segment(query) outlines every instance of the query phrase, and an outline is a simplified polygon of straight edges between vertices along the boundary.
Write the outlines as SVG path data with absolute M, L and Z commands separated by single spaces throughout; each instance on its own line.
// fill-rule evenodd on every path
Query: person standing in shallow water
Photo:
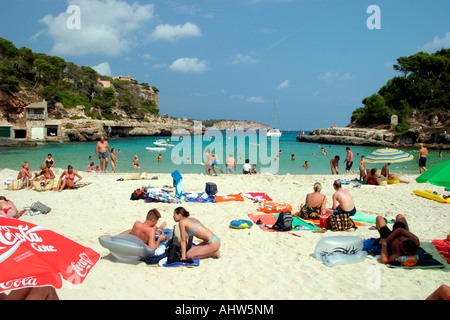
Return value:
M 97 143 L 95 151 L 96 157 L 100 159 L 100 164 L 101 172 L 107 172 L 107 168 L 109 160 L 108 157 L 108 150 L 110 154 L 112 152 L 108 143 L 104 138 L 104 136 L 101 136 L 99 141 Z

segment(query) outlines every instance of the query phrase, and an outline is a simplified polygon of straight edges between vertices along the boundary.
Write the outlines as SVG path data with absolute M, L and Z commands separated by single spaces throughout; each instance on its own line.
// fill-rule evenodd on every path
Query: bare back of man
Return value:
M 333 203 L 338 202 L 341 209 L 346 211 L 350 211 L 355 208 L 355 206 L 349 191 L 343 189 L 339 189 L 333 196 Z

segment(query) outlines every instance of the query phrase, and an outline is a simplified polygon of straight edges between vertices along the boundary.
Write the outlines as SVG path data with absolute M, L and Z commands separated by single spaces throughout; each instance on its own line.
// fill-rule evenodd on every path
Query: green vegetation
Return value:
M 450 49 L 443 49 L 431 54 L 420 52 L 408 57 L 401 57 L 397 59 L 398 63 L 393 66 L 395 70 L 399 71 L 402 75 L 391 79 L 375 94 L 361 100 L 365 107 L 357 108 L 352 115 L 352 122 L 363 126 L 367 126 L 383 124 L 389 124 L 391 116 L 395 114 L 399 117 L 399 124 L 395 129 L 397 134 L 401 135 L 409 130 L 409 121 L 415 112 L 415 118 L 428 119 L 435 115 L 448 117 L 450 106 Z
M 150 87 L 147 83 L 138 85 L 129 81 L 119 81 L 105 76 L 101 76 L 92 68 L 84 66 L 80 67 L 61 58 L 40 53 L 34 53 L 29 49 L 25 47 L 18 49 L 8 40 L 0 38 L 0 91 L 13 95 L 19 92 L 27 92 L 37 94 L 52 104 L 60 102 L 68 109 L 73 108 L 78 105 L 84 105 L 86 116 L 97 119 L 119 120 L 119 116 L 112 109 L 118 108 L 143 120 L 150 114 L 155 116 L 159 116 L 159 110 L 155 101 L 145 99 L 142 95 L 141 88 L 149 91 Z M 112 82 L 110 89 L 98 84 L 98 78 Z M 160 91 L 155 87 L 151 87 L 155 93 Z

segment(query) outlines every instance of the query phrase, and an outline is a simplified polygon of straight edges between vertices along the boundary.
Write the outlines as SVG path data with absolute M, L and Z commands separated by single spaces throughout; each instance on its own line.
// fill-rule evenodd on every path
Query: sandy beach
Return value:
M 208 258 L 201 260 L 199 268 L 168 268 L 147 266 L 144 262 L 132 264 L 118 262 L 97 242 L 100 235 L 114 235 L 131 228 L 134 221 L 143 221 L 149 209 L 157 208 L 170 228 L 174 225 L 173 210 L 181 204 L 147 203 L 143 200 L 131 201 L 130 196 L 135 189 L 144 186 L 162 187 L 173 183 L 170 174 L 149 173 L 149 177 L 157 176 L 159 180 L 116 181 L 125 174 L 101 174 L 81 172 L 84 182 L 93 182 L 88 186 L 75 190 L 37 192 L 33 190 L 8 191 L 4 183 L 0 193 L 14 202 L 19 210 L 39 200 L 53 209 L 46 215 L 24 216 L 20 219 L 46 227 L 99 252 L 102 258 L 79 289 L 66 286 L 57 291 L 61 299 L 141 299 L 160 300 L 185 299 L 189 300 L 220 299 L 262 300 L 271 299 L 345 299 L 422 300 L 443 283 L 450 284 L 448 274 L 450 267 L 430 241 L 434 239 L 445 239 L 449 232 L 450 206 L 416 196 L 412 191 L 429 189 L 442 192 L 443 188 L 415 182 L 416 175 L 401 175 L 411 183 L 382 186 L 363 185 L 355 189 L 352 184 L 342 186 L 351 192 L 358 212 L 373 216 L 380 215 L 390 220 L 400 213 L 406 217 L 411 231 L 419 237 L 422 248 L 445 265 L 444 269 L 407 270 L 387 267 L 376 260 L 368 259 L 360 263 L 328 267 L 310 255 L 321 238 L 332 236 L 356 236 L 366 238 L 378 237 L 378 231 L 369 229 L 372 224 L 361 226 L 355 231 L 315 233 L 306 230 L 294 231 L 299 237 L 280 232 L 265 232 L 255 225 L 250 229 L 230 229 L 229 224 L 232 219 L 248 219 L 248 214 L 261 214 L 256 203 L 248 199 L 243 202 L 205 203 L 181 203 L 191 214 L 220 237 L 222 244 L 219 259 Z M 243 192 L 266 192 L 274 201 L 292 204 L 295 213 L 308 192 L 312 192 L 314 182 L 318 181 L 323 185 L 322 193 L 327 196 L 327 207 L 331 207 L 333 189 L 332 184 L 335 179 L 354 179 L 356 174 L 328 175 L 220 175 L 216 177 L 199 174 L 183 174 L 184 192 L 204 192 L 206 182 L 216 182 L 219 194 L 231 194 Z M 17 176 L 17 171 L 4 169 L 0 171 L 0 181 Z M 58 168 L 55 173 L 58 177 L 62 171 Z

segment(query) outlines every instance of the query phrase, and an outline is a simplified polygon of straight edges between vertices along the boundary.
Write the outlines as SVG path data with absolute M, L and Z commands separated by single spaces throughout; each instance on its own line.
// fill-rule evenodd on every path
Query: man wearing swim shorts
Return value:
M 346 150 L 347 154 L 346 158 L 344 162 L 344 165 L 347 161 L 346 168 L 346 172 L 349 172 L 351 169 L 353 162 L 353 152 L 349 150 L 351 149 L 348 147 L 346 147 Z
M 337 180 L 333 182 L 333 186 L 336 191 L 333 195 L 332 200 L 333 198 L 333 205 L 332 209 L 327 209 L 328 214 L 347 213 L 351 216 L 356 213 L 356 209 L 349 191 L 341 188 L 341 181 Z
M 421 175 L 424 171 L 427 171 L 426 167 L 426 162 L 428 153 L 428 149 L 423 146 L 423 144 L 420 144 L 420 148 L 417 163 L 418 161 L 419 171 Z
M 417 236 L 410 232 L 406 220 L 403 215 L 400 214 L 396 216 L 396 221 L 391 231 L 387 226 L 385 218 L 381 216 L 377 216 L 376 221 L 376 226 L 381 238 L 378 243 L 382 246 L 381 257 L 381 262 L 385 264 L 395 262 L 398 257 L 403 256 L 410 256 L 415 254 L 420 246 L 420 242 Z
M 107 172 L 107 168 L 109 160 L 108 157 L 108 151 L 111 152 L 110 147 L 107 141 L 105 141 L 104 136 L 101 136 L 100 139 L 97 144 L 96 147 L 95 151 L 96 157 L 100 159 L 100 166 L 101 172 Z

